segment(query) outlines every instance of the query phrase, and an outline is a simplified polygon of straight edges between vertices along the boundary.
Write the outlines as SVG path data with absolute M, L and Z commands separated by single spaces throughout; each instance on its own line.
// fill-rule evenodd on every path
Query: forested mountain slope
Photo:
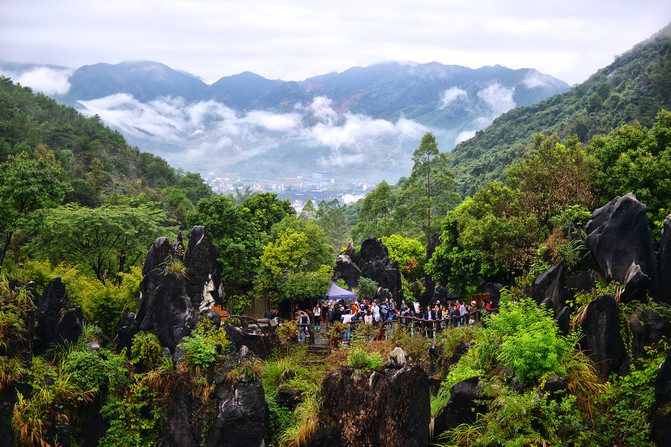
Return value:
M 198 174 L 190 174 L 177 171 L 161 158 L 141 151 L 136 147 L 130 146 L 119 132 L 111 130 L 103 124 L 97 116 L 86 118 L 73 108 L 62 105 L 42 94 L 35 94 L 31 89 L 12 83 L 10 79 L 2 77 L 0 81 L 0 162 L 5 161 L 8 156 L 25 152 L 34 157 L 51 158 L 63 167 L 72 190 L 65 200 L 91 206 L 102 203 L 105 196 L 114 193 L 135 195 L 144 193 L 155 199 L 162 195 L 161 189 L 169 187 L 181 187 L 192 202 L 211 195 L 211 191 Z
M 533 144 L 533 136 L 540 132 L 548 133 L 556 132 L 561 139 L 575 134 L 583 142 L 588 142 L 595 134 L 606 134 L 613 128 L 636 121 L 649 128 L 659 110 L 671 108 L 671 24 L 651 38 L 637 45 L 631 50 L 616 58 L 613 63 L 594 74 L 585 82 L 537 104 L 515 108 L 497 118 L 487 129 L 477 132 L 474 137 L 457 145 L 449 155 L 450 168 L 454 169 L 458 191 L 464 196 L 471 195 L 487 181 L 500 178 L 507 167 L 527 148 Z

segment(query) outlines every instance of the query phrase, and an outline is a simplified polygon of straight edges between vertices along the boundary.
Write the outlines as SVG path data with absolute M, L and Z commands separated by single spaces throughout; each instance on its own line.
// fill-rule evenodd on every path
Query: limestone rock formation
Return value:
M 218 253 L 204 227 L 196 226 L 191 230 L 188 251 L 183 255 L 181 232 L 173 245 L 164 237 L 159 237 L 149 249 L 143 268 L 144 277 L 140 285 L 141 296 L 138 302 L 137 314 L 129 313 L 122 317 L 117 325 L 116 337 L 119 348 L 129 348 L 133 337 L 139 331 L 155 333 L 162 345 L 174 353 L 182 338 L 189 335 L 196 325 L 199 311 L 203 311 L 203 317 L 208 318 L 207 310 L 213 305 L 221 303 L 220 291 L 221 281 L 221 273 L 217 259 Z M 183 262 L 183 267 L 178 264 Z M 179 270 L 185 268 L 184 272 Z
M 402 283 L 398 263 L 389 259 L 388 249 L 378 238 L 370 237 L 363 241 L 359 253 L 355 252 L 353 244 L 349 245 L 344 255 L 338 256 L 334 271 L 333 280 L 343 279 L 350 288 L 356 287 L 361 276 L 377 281 L 378 286 L 389 291 L 398 306 L 403 298 Z
M 165 272 L 159 269 L 154 269 L 145 276 L 140 285 L 142 297 L 139 303 L 136 319 L 138 330 L 155 334 L 163 346 L 169 348 L 173 352 L 184 336 L 189 335 L 196 325 L 194 308 L 186 292 L 185 280 L 182 275 L 170 272 Z
M 666 359 L 659 367 L 655 381 L 655 401 L 652 428 L 652 437 L 658 446 L 668 445 L 671 438 L 671 348 L 667 353 Z
M 265 396 L 263 387 L 259 379 L 244 383 L 236 383 L 230 388 L 226 386 L 218 386 L 217 391 L 217 415 L 211 432 L 204 445 L 211 446 L 236 447 L 263 447 L 268 445 L 269 437 L 269 411 Z
M 659 343 L 668 332 L 668 327 L 663 317 L 657 312 L 653 310 L 645 308 L 638 308 L 632 314 L 629 319 L 629 327 L 631 331 L 631 352 L 634 359 L 646 357 L 646 355 L 644 347 Z
M 625 346 L 620 334 L 619 309 L 618 303 L 612 294 L 605 294 L 596 298 L 588 305 L 581 325 L 584 335 L 580 342 L 581 346 L 590 356 L 596 364 L 600 379 L 605 381 L 612 372 L 622 373 L 627 362 Z
M 388 248 L 378 238 L 370 237 L 362 241 L 360 250 L 358 254 L 358 258 L 357 262 L 360 269 L 363 269 L 365 264 L 378 260 L 385 260 L 389 258 Z
M 357 287 L 361 275 L 361 271 L 355 262 L 347 255 L 338 255 L 336 258 L 336 265 L 333 272 L 333 282 L 342 278 L 350 289 Z
M 659 296 L 662 301 L 671 304 L 671 215 L 668 215 L 665 219 L 661 235 L 661 239 L 659 253 L 659 264 L 658 269 L 660 282 L 659 287 Z
M 187 267 L 186 278 L 186 291 L 193 304 L 194 308 L 202 310 L 223 303 L 220 292 L 221 286 L 221 267 L 217 260 L 219 254 L 210 237 L 203 226 L 194 226 L 191 231 L 187 250 L 184 256 L 184 263 Z
M 37 305 L 35 335 L 35 339 L 33 347 L 33 352 L 38 355 L 45 351 L 53 343 L 76 342 L 83 330 L 83 314 L 81 308 L 70 305 L 67 295 L 66 286 L 59 277 L 51 280 L 46 287 L 42 296 L 37 296 Z
M 480 380 L 480 376 L 475 376 L 457 383 L 450 389 L 450 398 L 448 402 L 438 413 L 434 418 L 432 422 L 434 436 L 456 427 L 463 423 L 471 423 L 475 422 L 478 413 L 483 414 L 487 413 L 487 403 L 483 401 L 483 390 Z
M 428 446 L 428 430 L 430 415 L 428 376 L 420 366 L 415 364 L 407 364 L 400 369 L 374 370 L 363 371 L 350 367 L 343 367 L 327 375 L 322 382 L 323 407 L 329 415 L 333 425 L 322 427 L 310 445 L 389 446 Z
M 645 210 L 646 206 L 637 200 L 632 193 L 617 198 L 595 211 L 586 226 L 587 237 L 585 243 L 592 253 L 607 281 L 617 281 L 625 285 L 619 300 L 625 303 L 636 299 L 644 302 L 647 294 L 655 298 L 657 292 L 656 279 L 657 267 L 652 245 L 652 239 Z

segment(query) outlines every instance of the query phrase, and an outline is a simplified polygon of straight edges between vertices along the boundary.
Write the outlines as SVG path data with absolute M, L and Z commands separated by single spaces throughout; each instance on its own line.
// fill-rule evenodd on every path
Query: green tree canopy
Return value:
M 600 192 L 599 205 L 603 204 L 618 196 L 633 192 L 639 200 L 647 205 L 647 215 L 654 234 L 660 234 L 665 217 L 671 212 L 671 139 L 671 112 L 663 111 L 657 115 L 657 120 L 649 131 L 637 123 L 620 127 L 607 136 L 595 137 L 585 150 L 596 159 L 598 170 L 596 183 Z
M 261 257 L 261 261 L 267 270 L 275 276 L 282 276 L 300 271 L 317 271 L 321 265 L 334 266 L 334 254 L 332 246 L 328 245 L 326 241 L 326 236 L 322 228 L 313 221 L 307 221 L 290 216 L 284 219 L 273 227 L 271 233 L 271 239 L 264 248 Z
M 145 203 L 134 206 L 124 205 L 106 205 L 92 209 L 73 204 L 68 204 L 52 210 L 48 213 L 32 246 L 33 251 L 47 257 L 54 263 L 67 262 L 87 266 L 104 285 L 108 279 L 117 284 L 120 280 L 120 273 L 128 273 L 131 266 L 137 265 L 146 253 L 148 247 L 159 236 L 166 232 L 166 228 L 161 225 L 165 218 L 165 214 L 157 208 L 155 204 Z
M 396 209 L 396 215 L 398 220 L 402 221 L 404 226 L 411 229 L 411 231 L 422 234 L 426 242 L 439 227 L 439 223 L 449 209 L 455 205 L 458 198 L 453 186 L 453 174 L 447 167 L 446 154 L 439 152 L 435 138 L 431 133 L 426 133 L 422 138 L 420 146 L 414 151 L 412 159 L 414 163 L 411 175 L 402 185 Z
M 272 226 L 288 216 L 295 216 L 296 212 L 292 207 L 290 201 L 286 199 L 282 200 L 277 199 L 277 194 L 268 192 L 256 194 L 244 200 L 241 207 L 248 208 L 251 218 L 257 232 L 262 233 L 269 233 Z
M 15 156 L 11 156 L 4 162 L 0 164 L 0 228 L 3 237 L 2 250 L 0 254 L 0 269 L 4 260 L 14 232 L 25 223 L 28 216 L 37 210 L 54 207 L 60 204 L 69 188 L 67 184 L 61 179 L 62 171 L 58 166 L 43 159 L 30 159 L 27 154 L 23 153 Z
M 222 267 L 222 283 L 227 294 L 235 294 L 248 287 L 251 283 L 259 265 L 259 235 L 252 221 L 252 217 L 248 208 L 234 206 L 230 196 L 216 196 L 211 199 L 201 199 L 198 203 L 195 210 L 187 215 L 187 223 L 189 227 L 196 225 L 202 225 L 206 228 L 219 252 L 219 261 Z
M 420 279 L 424 273 L 424 267 L 426 255 L 426 250 L 424 245 L 419 240 L 404 237 L 400 235 L 394 234 L 390 236 L 381 238 L 382 243 L 388 248 L 390 258 L 398 261 L 400 270 L 406 279 L 410 282 Z
M 594 204 L 596 171 L 594 160 L 585 154 L 577 138 L 569 138 L 566 146 L 559 143 L 557 134 L 546 137 L 538 133 L 535 137 L 533 149 L 524 155 L 506 171 L 508 186 L 522 192 L 522 210 L 535 215 L 540 225 L 546 230 L 550 230 L 550 218 L 571 205 L 579 205 L 589 208 Z
M 442 285 L 449 287 L 450 291 L 464 297 L 473 293 L 486 283 L 499 275 L 501 271 L 501 266 L 489 252 L 476 248 L 467 248 L 460 242 L 459 225 L 456 214 L 458 209 L 448 213 L 443 223 L 443 232 L 440 238 L 440 244 L 425 267 L 426 272 L 432 275 L 433 280 Z

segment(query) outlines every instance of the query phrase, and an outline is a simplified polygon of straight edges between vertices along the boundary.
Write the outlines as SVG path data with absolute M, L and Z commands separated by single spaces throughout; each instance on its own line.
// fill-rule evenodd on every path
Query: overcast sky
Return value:
M 580 0 L 561 1 L 517 0 L 205 0 L 0 0 L 0 60 L 55 64 L 74 68 L 99 62 L 116 63 L 126 60 L 153 60 L 198 76 L 209 84 L 224 76 L 251 71 L 267 78 L 299 81 L 311 76 L 384 61 L 436 62 L 476 67 L 499 64 L 512 68 L 534 68 L 573 84 L 581 82 L 598 69 L 612 62 L 614 57 L 657 32 L 671 21 L 671 0 Z

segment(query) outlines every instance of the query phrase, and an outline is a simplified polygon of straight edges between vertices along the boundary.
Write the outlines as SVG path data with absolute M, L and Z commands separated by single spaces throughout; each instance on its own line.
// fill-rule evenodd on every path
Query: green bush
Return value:
M 357 288 L 357 294 L 360 300 L 364 300 L 373 298 L 377 292 L 378 288 L 378 283 L 371 279 L 361 276 L 358 283 Z
M 226 339 L 224 329 L 215 327 L 210 319 L 204 319 L 199 323 L 197 328 L 193 331 L 191 336 L 185 337 L 185 342 L 180 345 L 186 352 L 186 361 L 189 366 L 193 368 L 208 368 L 216 359 L 218 354 L 217 349 L 217 345 L 221 345 L 222 353 L 227 347 L 228 343 Z
M 369 354 L 364 350 L 360 348 L 354 348 L 348 355 L 347 359 L 348 365 L 352 366 L 358 369 L 378 369 L 384 366 L 385 362 L 379 352 L 374 352 Z
M 140 365 L 141 368 L 146 369 L 152 369 L 160 365 L 162 354 L 162 348 L 157 336 L 150 333 L 140 332 L 134 336 L 131 351 L 132 364 Z
M 107 389 L 109 378 L 108 366 L 103 358 L 97 352 L 87 350 L 73 350 L 67 355 L 65 365 L 66 371 L 72 375 L 73 379 L 84 389 L 95 389 L 102 392 Z
M 501 335 L 502 341 L 497 359 L 512 369 L 522 383 L 528 385 L 536 381 L 546 374 L 554 373 L 565 375 L 562 365 L 563 356 L 571 349 L 571 343 L 564 337 L 560 335 L 556 324 L 546 309 L 539 308 L 531 299 L 526 298 L 517 303 L 512 302 L 504 303 L 499 314 L 492 317 L 489 321 L 489 327 Z

